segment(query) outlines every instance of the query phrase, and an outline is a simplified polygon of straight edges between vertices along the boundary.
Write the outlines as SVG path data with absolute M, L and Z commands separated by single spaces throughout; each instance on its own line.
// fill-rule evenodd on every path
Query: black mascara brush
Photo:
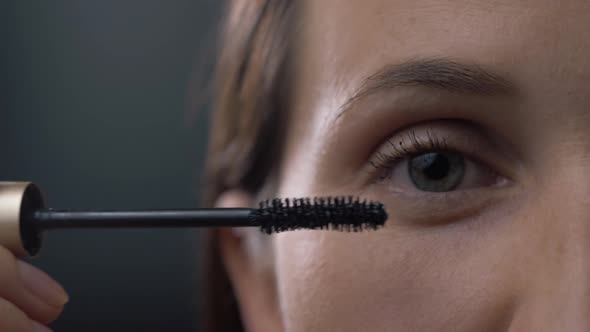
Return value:
M 258 227 L 267 234 L 298 229 L 329 229 L 345 231 L 359 231 L 367 229 L 377 229 L 385 223 L 387 215 L 381 203 L 361 201 L 352 197 L 340 197 L 285 199 L 277 199 L 261 202 L 257 209 L 241 208 L 190 209 L 182 210 L 111 211 L 71 211 L 47 209 L 44 204 L 41 192 L 35 184 L 24 182 L 0 182 L 0 244 L 6 247 L 18 256 L 36 255 L 42 246 L 41 235 L 46 230 L 81 228 L 119 228 L 190 227 Z

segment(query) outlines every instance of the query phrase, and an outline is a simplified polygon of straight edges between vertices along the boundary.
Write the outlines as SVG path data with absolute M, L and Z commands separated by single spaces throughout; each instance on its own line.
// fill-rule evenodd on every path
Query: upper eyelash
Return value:
M 415 131 L 410 131 L 405 138 L 393 140 L 388 138 L 387 142 L 391 148 L 391 151 L 384 152 L 380 151 L 375 156 L 369 163 L 373 167 L 378 171 L 389 171 L 397 163 L 402 160 L 408 159 L 426 152 L 441 151 L 453 151 L 455 150 L 449 147 L 446 140 L 442 137 L 438 136 L 430 130 L 426 132 L 427 136 L 427 139 L 422 139 L 418 138 Z M 382 175 L 378 177 L 381 181 L 387 177 Z

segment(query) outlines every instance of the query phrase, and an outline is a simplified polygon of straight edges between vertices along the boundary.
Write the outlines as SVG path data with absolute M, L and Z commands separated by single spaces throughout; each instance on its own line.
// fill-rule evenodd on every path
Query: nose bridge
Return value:
M 515 314 L 515 326 L 521 326 L 513 331 L 590 331 L 590 167 L 586 175 L 557 178 L 546 193 L 537 203 L 530 204 L 529 209 L 536 211 L 530 212 L 532 224 L 529 229 L 534 233 L 530 258 L 523 276 L 526 289 L 519 308 Z M 583 177 L 587 182 L 581 183 Z

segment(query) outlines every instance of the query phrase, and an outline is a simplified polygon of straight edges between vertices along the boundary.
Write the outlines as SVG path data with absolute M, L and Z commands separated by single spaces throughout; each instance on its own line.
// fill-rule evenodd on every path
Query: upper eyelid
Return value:
M 401 139 L 394 140 L 392 137 L 386 141 L 396 156 L 386 156 L 387 152 L 378 151 L 370 161 L 374 167 L 385 167 L 383 164 L 404 159 L 423 152 L 436 150 L 441 151 L 447 151 L 462 152 L 457 149 L 450 147 L 444 138 L 432 133 L 431 131 L 427 131 L 427 135 L 428 137 L 426 141 L 418 138 L 415 131 L 410 131 L 406 136 L 407 140 Z M 382 165 L 377 165 L 378 162 Z
M 447 150 L 448 146 L 447 141 L 443 138 L 433 133 L 432 129 L 428 129 L 430 130 L 426 130 L 427 139 L 425 141 L 417 137 L 415 129 L 410 131 L 410 132 L 406 134 L 407 139 L 410 143 L 409 148 L 403 137 L 399 140 L 393 141 L 393 138 L 389 138 L 387 141 L 392 148 L 399 154 L 406 154 L 410 155 L 418 151 L 430 149 L 433 150 L 437 149 L 440 150 Z
M 449 151 L 462 154 L 474 162 L 482 165 L 496 171 L 496 164 L 490 162 L 479 153 L 477 151 L 482 149 L 481 145 L 484 144 L 481 139 L 474 139 L 473 137 L 463 140 L 469 143 L 458 143 L 460 140 L 456 137 L 452 140 L 450 132 L 455 132 L 447 130 L 447 134 L 440 134 L 438 129 L 431 125 L 426 129 L 421 130 L 426 133 L 426 138 L 421 138 L 418 134 L 419 129 L 410 129 L 404 134 L 397 138 L 394 136 L 386 140 L 371 156 L 368 163 L 371 167 L 366 172 L 371 179 L 369 183 L 374 184 L 381 181 L 385 178 L 378 173 L 388 171 L 397 163 L 417 155 L 431 151 Z M 501 172 L 497 172 L 503 176 L 506 176 Z M 384 145 L 389 147 L 383 148 Z

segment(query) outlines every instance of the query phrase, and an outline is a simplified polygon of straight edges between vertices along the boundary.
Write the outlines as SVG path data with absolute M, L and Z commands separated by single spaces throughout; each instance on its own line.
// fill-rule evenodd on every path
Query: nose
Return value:
M 580 182 L 580 178 L 569 180 L 565 178 L 558 179 L 544 194 L 535 196 L 523 209 L 528 217 L 523 219 L 522 226 L 527 229 L 522 241 L 526 242 L 519 246 L 523 251 L 519 275 L 522 293 L 516 303 L 510 331 L 528 331 L 547 332 L 551 331 L 586 332 L 590 330 L 590 176 L 581 175 L 586 178 L 586 182 Z

